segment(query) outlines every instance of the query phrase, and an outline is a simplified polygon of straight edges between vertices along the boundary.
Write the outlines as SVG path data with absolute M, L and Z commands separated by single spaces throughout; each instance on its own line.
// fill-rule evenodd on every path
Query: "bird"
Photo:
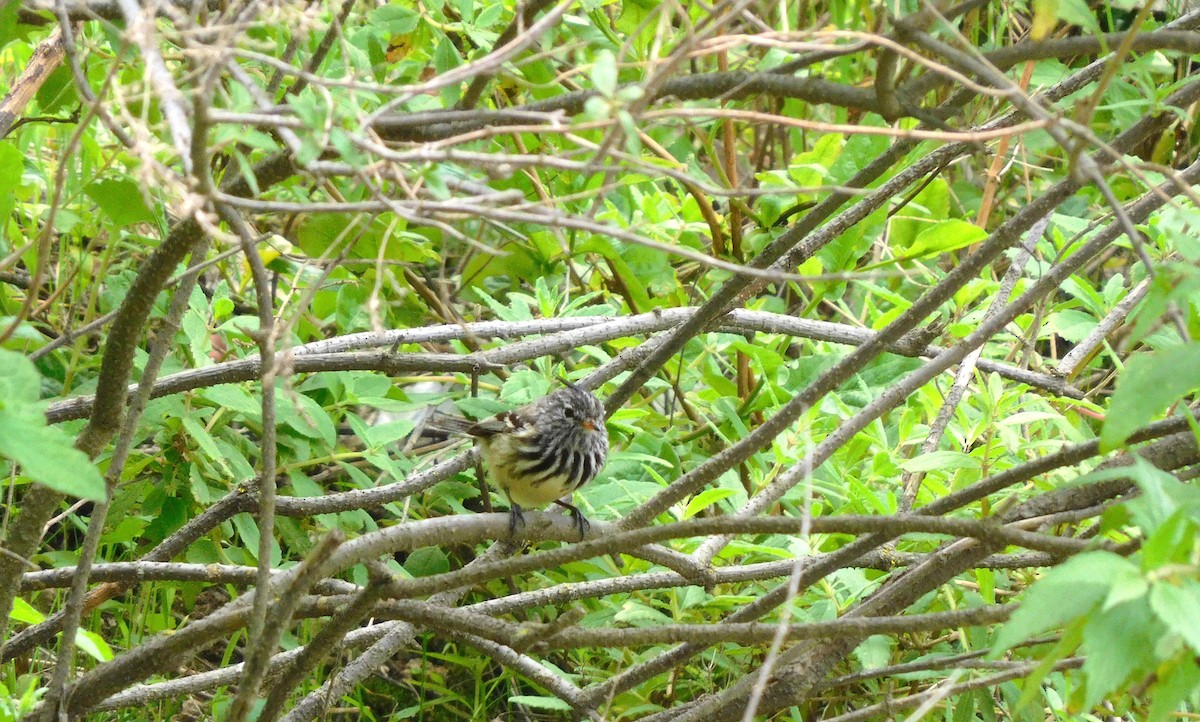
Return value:
M 609 444 L 604 422 L 605 412 L 603 405 L 592 393 L 564 379 L 565 386 L 528 405 L 470 425 L 465 432 L 478 441 L 483 460 L 492 477 L 509 502 L 510 532 L 515 535 L 517 528 L 524 525 L 523 507 L 540 507 L 552 502 L 567 509 L 583 540 L 590 526 L 577 506 L 562 499 L 595 477 L 606 461 Z

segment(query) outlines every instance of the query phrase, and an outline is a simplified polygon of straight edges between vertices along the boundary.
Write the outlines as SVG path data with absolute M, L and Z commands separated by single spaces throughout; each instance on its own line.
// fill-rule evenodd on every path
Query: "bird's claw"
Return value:
M 573 522 L 573 526 L 579 530 L 580 536 L 580 541 L 584 540 L 590 530 L 591 525 L 577 506 L 560 500 L 555 500 L 556 504 L 568 510 Z
M 526 524 L 524 517 L 522 508 L 516 503 L 510 503 L 509 514 L 509 524 L 510 536 L 516 538 L 518 528 L 523 529 Z

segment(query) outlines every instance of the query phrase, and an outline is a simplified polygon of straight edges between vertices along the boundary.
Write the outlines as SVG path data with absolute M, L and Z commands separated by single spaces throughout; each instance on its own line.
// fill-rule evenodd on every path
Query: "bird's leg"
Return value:
M 526 523 L 523 515 L 523 511 L 521 507 L 510 499 L 509 520 L 510 535 L 515 538 L 517 535 L 517 528 L 524 528 Z
M 579 508 L 573 504 L 556 499 L 554 503 L 568 510 L 573 521 L 573 525 L 579 530 L 581 542 L 586 537 L 591 525 L 583 515 Z

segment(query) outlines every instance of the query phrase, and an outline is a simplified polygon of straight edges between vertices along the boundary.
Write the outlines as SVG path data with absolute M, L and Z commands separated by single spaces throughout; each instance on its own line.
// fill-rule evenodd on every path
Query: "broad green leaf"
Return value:
M 96 202 L 104 213 L 111 219 L 117 228 L 142 222 L 150 222 L 154 220 L 154 214 L 146 205 L 142 195 L 141 187 L 133 180 L 129 178 L 98 180 L 84 188 L 85 194 Z
M 1132 676 L 1142 676 L 1153 670 L 1156 638 L 1163 631 L 1151 615 L 1148 600 L 1142 598 L 1095 613 L 1083 628 L 1082 649 L 1086 657 L 1083 669 L 1086 680 L 1085 708 L 1090 709 Z
M 1149 582 L 1139 569 L 1131 566 L 1113 566 L 1110 578 L 1110 587 L 1100 611 L 1105 611 L 1126 603 L 1143 598 L 1150 590 Z
M 430 546 L 416 549 L 409 554 L 403 566 L 413 577 L 431 576 L 448 572 L 450 568 L 449 560 L 444 551 L 437 547 Z
M 1121 444 L 1135 431 L 1145 425 L 1187 394 L 1200 387 L 1200 343 L 1194 342 L 1176 347 L 1134 356 L 1128 363 L 1119 378 L 1101 433 L 1102 450 L 1112 450 Z
M 100 472 L 84 453 L 74 448 L 70 439 L 61 429 L 45 426 L 44 417 L 39 413 L 30 413 L 0 401 L 0 454 L 18 462 L 26 476 L 64 494 L 94 500 L 104 499 L 105 486 Z
M 693 517 L 702 510 L 723 499 L 733 496 L 736 492 L 732 489 L 718 488 L 709 488 L 694 496 L 688 503 L 683 516 L 685 520 Z
M 77 647 L 85 653 L 100 662 L 107 662 L 112 660 L 114 656 L 112 649 L 104 639 L 96 633 L 81 629 L 77 630 L 75 642 Z
M 433 56 L 434 64 L 438 74 L 442 74 L 454 69 L 461 64 L 461 59 L 456 49 L 449 39 L 443 36 L 436 48 Z
M 1144 534 L 1153 535 L 1159 527 L 1180 512 L 1194 519 L 1200 519 L 1200 490 L 1192 485 L 1184 484 L 1170 474 L 1154 466 L 1140 457 L 1135 457 L 1132 466 L 1112 470 L 1116 479 L 1127 476 L 1135 482 L 1142 493 L 1126 504 L 1132 515 L 1135 523 L 1143 529 Z M 1094 478 L 1097 474 L 1089 474 L 1087 478 Z
M 944 220 L 948 217 L 950 204 L 949 195 L 949 186 L 943 178 L 936 178 L 930 183 L 906 206 L 902 210 L 887 221 L 888 232 L 887 236 L 889 245 L 896 256 L 908 256 L 908 250 L 921 232 L 933 226 L 936 222 Z
M 293 490 L 298 497 L 320 497 L 324 495 L 325 491 L 321 485 L 314 481 L 306 474 L 302 473 L 298 470 L 293 470 L 289 475 Z
M 16 352 L 0 349 L 0 403 L 15 408 L 28 408 L 39 400 L 41 384 L 41 377 L 34 365 L 23 356 Z
M 15 621 L 31 625 L 40 623 L 45 620 L 45 616 L 22 598 L 18 597 L 14 599 L 13 606 L 9 614 L 9 618 Z
M 987 237 L 987 232 L 978 226 L 960 219 L 947 219 L 939 222 L 918 232 L 911 246 L 903 254 L 909 258 L 915 258 L 949 252 L 960 249 L 978 242 Z
M 1019 643 L 1083 615 L 1098 605 L 1108 595 L 1110 578 L 1128 567 L 1136 568 L 1132 562 L 1110 552 L 1089 552 L 1075 557 L 1052 569 L 1042 578 L 1027 589 L 1020 606 L 994 639 L 992 656 L 997 657 L 1004 651 Z
M 240 513 L 233 516 L 231 520 L 238 535 L 241 540 L 241 546 L 249 556 L 257 562 L 258 548 L 260 536 L 259 530 L 256 520 L 247 513 Z M 280 558 L 280 550 L 277 543 L 272 543 L 271 565 L 278 565 Z
M 19 2 L 8 2 L 0 2 L 0 49 L 3 49 L 7 44 L 20 37 L 22 34 L 18 29 L 18 11 L 22 8 Z M 7 214 L 0 214 L 0 217 L 6 217 Z M 1 183 L 0 187 L 4 187 Z
M 823 135 L 813 146 L 811 150 L 800 153 L 790 162 L 787 171 L 790 185 L 801 192 L 801 198 L 812 198 L 811 191 L 804 194 L 804 190 L 823 185 L 830 169 L 835 163 L 844 143 L 844 136 L 836 133 L 829 133 Z
M 209 311 L 202 292 L 197 288 L 181 321 L 181 329 L 188 341 L 188 345 L 193 366 L 198 368 L 210 366 L 214 363 L 210 355 L 212 348 L 212 341 L 208 326 L 208 319 Z
M 404 35 L 413 31 L 420 20 L 420 16 L 414 9 L 395 4 L 389 4 L 374 9 L 369 15 L 369 26 L 378 28 L 390 35 Z
M 1079 26 L 1091 34 L 1100 35 L 1101 30 L 1097 21 L 1096 12 L 1083 0 L 1057 0 L 1057 14 L 1059 18 L 1071 24 Z
M 234 411 L 239 414 L 256 419 L 261 418 L 261 402 L 257 395 L 250 394 L 244 387 L 234 384 L 225 384 L 204 389 L 201 394 L 205 399 L 220 407 Z
M 315 400 L 304 394 L 288 394 L 278 393 L 276 402 L 280 422 L 309 438 L 318 439 L 331 447 L 336 441 L 336 429 L 327 411 Z
M 1097 319 L 1089 313 L 1072 309 L 1066 309 L 1051 315 L 1047 321 L 1046 330 L 1051 331 L 1069 341 L 1078 342 L 1084 339 L 1098 324 Z
M 110 661 L 114 655 L 108 644 L 99 635 L 82 629 L 77 629 L 75 640 L 78 647 L 97 660 L 103 662 Z M 13 601 L 13 606 L 9 614 L 9 618 L 14 621 L 29 625 L 36 625 L 46 620 L 45 615 L 21 598 L 17 597 Z
M 73 106 L 78 104 L 79 100 L 72 73 L 68 64 L 64 64 L 52 71 L 37 92 L 36 98 L 43 114 L 54 114 L 62 116 L 68 116 Z
M 1174 564 L 1186 564 L 1190 561 L 1197 543 L 1197 525 L 1193 519 L 1189 518 L 1184 510 L 1180 510 L 1153 529 L 1153 533 L 1149 533 L 1143 545 L 1141 556 L 1143 569 L 1151 570 Z M 1148 529 L 1143 526 L 1143 533 L 1148 533 Z
M 616 249 L 611 242 L 598 236 L 594 236 L 576 245 L 575 250 L 577 255 L 588 253 L 595 253 L 604 257 L 612 267 L 614 273 L 619 276 L 633 301 L 640 311 L 655 307 L 641 278 L 625 260 L 622 253 Z
M 895 639 L 886 635 L 879 634 L 869 636 L 855 648 L 854 655 L 864 669 L 875 669 L 886 666 L 891 658 L 896 645 Z
M 1178 586 L 1165 581 L 1160 581 L 1153 586 L 1150 593 L 1150 604 L 1158 618 L 1171 630 L 1180 635 L 1192 648 L 1194 652 L 1200 653 L 1200 584 L 1193 581 L 1187 581 Z
M 595 89 L 606 97 L 612 97 L 616 89 L 618 78 L 618 70 L 615 55 L 609 50 L 605 49 L 598 52 L 590 70 L 589 74 Z
M 640 602 L 631 599 L 625 601 L 613 617 L 613 621 L 636 627 L 645 627 L 668 623 L 672 621 L 668 616 L 656 609 Z
M 381 448 L 397 442 L 407 436 L 414 428 L 414 422 L 409 419 L 398 419 L 398 420 L 382 424 L 375 425 L 368 428 L 367 435 L 364 439 L 371 448 Z

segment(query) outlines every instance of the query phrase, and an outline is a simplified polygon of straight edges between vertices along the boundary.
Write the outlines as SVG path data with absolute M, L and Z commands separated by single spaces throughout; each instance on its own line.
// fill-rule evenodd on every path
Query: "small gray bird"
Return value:
M 604 407 L 598 399 L 587 391 L 567 382 L 567 386 L 552 393 L 525 407 L 502 413 L 469 426 L 466 432 L 479 440 L 482 456 L 493 478 L 510 503 L 510 532 L 524 524 L 522 506 L 539 507 L 552 502 L 569 510 L 582 539 L 590 526 L 578 508 L 562 499 L 592 479 L 604 465 L 608 449 Z

